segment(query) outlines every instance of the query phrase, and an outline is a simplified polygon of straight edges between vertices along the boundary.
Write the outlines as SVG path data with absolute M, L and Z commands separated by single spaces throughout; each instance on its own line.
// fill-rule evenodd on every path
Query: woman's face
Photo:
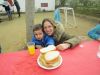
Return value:
M 50 35 L 49 36 L 53 35 L 54 31 L 54 27 L 53 26 L 50 22 L 46 21 L 44 23 L 44 27 L 43 27 L 46 34 Z

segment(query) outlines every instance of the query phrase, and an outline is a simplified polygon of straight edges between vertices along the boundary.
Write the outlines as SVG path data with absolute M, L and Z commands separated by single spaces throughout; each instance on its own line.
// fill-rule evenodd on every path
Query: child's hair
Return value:
M 41 29 L 42 31 L 42 25 L 41 24 L 37 24 L 33 26 L 33 32 Z

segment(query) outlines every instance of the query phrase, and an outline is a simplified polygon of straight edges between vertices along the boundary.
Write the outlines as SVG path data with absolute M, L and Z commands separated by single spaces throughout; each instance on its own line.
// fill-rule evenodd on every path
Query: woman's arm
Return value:
M 56 47 L 58 48 L 56 49 L 63 50 L 74 47 L 75 46 L 80 43 L 80 39 L 77 37 L 69 35 L 63 30 L 59 27 L 61 26 L 57 27 L 56 31 L 54 35 L 54 37 L 56 40 L 58 45 Z
M 58 50 L 63 50 L 71 48 L 79 44 L 81 40 L 77 37 L 71 36 L 67 34 L 64 32 L 61 36 L 59 42 L 57 43 L 60 43 L 56 46 Z
M 60 44 L 56 46 L 57 51 L 58 50 L 62 50 L 60 51 L 64 50 L 69 49 L 71 45 L 68 43 L 62 43 L 64 44 Z
M 70 44 L 70 47 L 68 48 L 71 48 L 75 46 L 80 43 L 81 40 L 77 37 L 69 35 L 64 32 L 61 37 L 60 41 L 62 41 L 64 43 Z

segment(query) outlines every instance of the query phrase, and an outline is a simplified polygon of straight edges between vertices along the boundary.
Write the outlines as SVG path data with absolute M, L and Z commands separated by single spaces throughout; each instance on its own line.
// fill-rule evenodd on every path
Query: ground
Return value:
M 4 21 L 0 23 L 0 44 L 2 48 L 2 52 L 4 53 L 8 52 L 12 52 L 20 50 L 23 50 L 21 49 L 25 46 L 26 40 L 26 30 L 25 17 L 26 19 L 25 14 L 21 14 L 21 16 L 19 19 L 16 14 L 14 15 L 13 16 L 13 20 L 9 21 L 10 20 L 6 19 L 8 17 L 4 17 L 3 19 Z M 90 39 L 87 35 L 88 30 L 95 26 L 96 22 L 89 19 L 80 17 L 76 17 L 77 27 L 71 27 L 70 29 L 70 25 L 64 25 L 67 33 L 74 35 L 80 36 L 78 35 L 86 36 L 86 38 L 90 40 Z M 41 23 L 44 18 L 53 18 L 53 13 L 51 12 L 46 12 L 42 13 L 36 13 L 35 15 L 35 19 L 34 23 L 36 24 L 37 23 Z M 62 20 L 64 20 L 63 18 Z

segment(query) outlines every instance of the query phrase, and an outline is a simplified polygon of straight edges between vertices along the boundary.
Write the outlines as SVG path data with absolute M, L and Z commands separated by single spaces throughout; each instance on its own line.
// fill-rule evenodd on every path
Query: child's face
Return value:
M 42 30 L 43 29 L 39 29 L 39 30 L 34 31 L 34 35 L 36 39 L 41 40 L 43 39 L 44 34 Z

